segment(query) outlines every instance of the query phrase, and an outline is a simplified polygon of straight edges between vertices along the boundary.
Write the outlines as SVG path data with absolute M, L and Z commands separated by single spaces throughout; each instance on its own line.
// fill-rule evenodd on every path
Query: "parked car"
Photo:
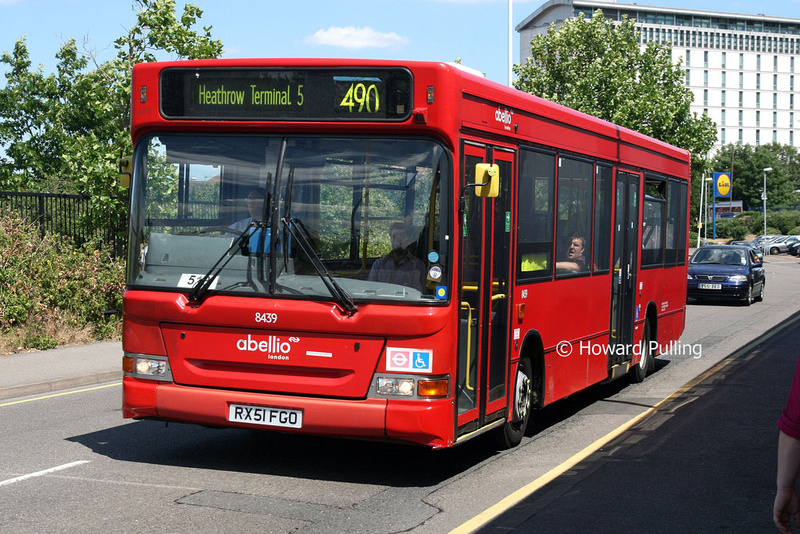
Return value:
M 688 269 L 687 298 L 717 300 L 739 300 L 749 306 L 754 300 L 762 301 L 765 293 L 765 274 L 763 264 L 750 247 L 734 245 L 708 245 L 698 249 L 691 257 Z
M 790 244 L 788 248 L 787 252 L 792 255 L 797 256 L 800 254 L 800 240 L 799 240 Z
M 769 242 L 777 238 L 782 236 L 778 234 L 770 234 L 768 235 L 761 235 L 756 237 L 753 241 L 759 246 L 763 246 L 767 242 Z
M 762 245 L 769 254 L 775 254 L 786 253 L 790 244 L 798 240 L 798 236 L 779 236 L 766 242 Z

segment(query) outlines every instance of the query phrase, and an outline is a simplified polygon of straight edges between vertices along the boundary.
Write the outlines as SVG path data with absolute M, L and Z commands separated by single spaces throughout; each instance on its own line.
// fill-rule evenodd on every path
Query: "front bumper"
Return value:
M 454 423 L 451 399 L 444 399 L 420 401 L 370 398 L 360 400 L 320 398 L 182 386 L 169 382 L 159 382 L 124 376 L 123 381 L 123 417 L 128 418 L 165 420 L 214 426 L 234 427 L 352 438 L 410 442 L 435 448 L 453 445 Z M 230 404 L 238 404 L 298 410 L 303 411 L 303 427 L 296 429 L 230 422 L 227 416 Z

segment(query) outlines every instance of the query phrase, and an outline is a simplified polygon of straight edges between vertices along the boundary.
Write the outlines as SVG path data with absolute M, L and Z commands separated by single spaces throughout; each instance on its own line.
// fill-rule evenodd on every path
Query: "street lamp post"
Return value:
M 701 238 L 703 235 L 703 231 L 705 228 L 705 237 L 707 240 L 707 231 L 708 221 L 707 212 L 708 204 L 706 188 L 707 189 L 706 183 L 713 181 L 713 178 L 709 177 L 705 178 L 705 174 L 701 186 L 700 211 L 698 218 L 698 233 L 697 248 L 700 248 Z
M 763 214 L 763 226 L 764 230 L 763 235 L 766 236 L 767 232 L 767 220 L 766 203 L 767 199 L 766 178 L 766 173 L 774 170 L 770 167 L 768 167 L 763 169 L 763 183 L 762 198 L 763 208 L 762 206 Z

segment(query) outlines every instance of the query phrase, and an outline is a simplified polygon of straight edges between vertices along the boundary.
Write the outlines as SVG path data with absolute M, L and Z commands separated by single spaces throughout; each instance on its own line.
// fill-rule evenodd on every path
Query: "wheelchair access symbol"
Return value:
M 429 373 L 432 372 L 432 359 L 433 361 L 432 351 L 406 348 L 391 348 L 387 347 L 387 356 L 386 371 L 413 372 Z

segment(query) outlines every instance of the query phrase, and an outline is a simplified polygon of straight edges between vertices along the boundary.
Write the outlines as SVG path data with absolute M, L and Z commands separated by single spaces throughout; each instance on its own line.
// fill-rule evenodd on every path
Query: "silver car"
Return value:
M 772 255 L 784 253 L 788 252 L 789 245 L 796 241 L 800 240 L 800 236 L 794 235 L 790 236 L 779 236 L 767 242 L 762 245 L 765 251 Z

